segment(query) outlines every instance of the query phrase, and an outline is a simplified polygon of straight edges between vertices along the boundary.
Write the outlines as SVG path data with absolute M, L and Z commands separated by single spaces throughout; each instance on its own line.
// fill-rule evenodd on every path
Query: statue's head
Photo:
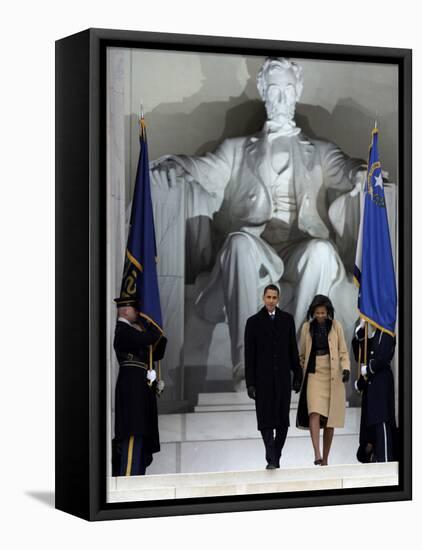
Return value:
M 267 113 L 268 119 L 276 121 L 293 120 L 295 112 L 295 106 L 301 96 L 303 89 L 303 84 L 302 67 L 287 59 L 283 58 L 267 58 L 260 70 L 257 76 L 257 85 L 260 96 L 264 102 Z

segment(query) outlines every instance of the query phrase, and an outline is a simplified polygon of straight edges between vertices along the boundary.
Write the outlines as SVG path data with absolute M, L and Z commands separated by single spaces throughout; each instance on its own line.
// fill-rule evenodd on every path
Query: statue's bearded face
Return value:
M 273 120 L 282 123 L 293 120 L 295 112 L 295 108 L 297 100 L 296 83 L 296 78 L 294 72 L 290 69 L 285 69 L 275 66 L 269 70 L 266 78 L 267 82 L 265 97 L 265 106 L 267 114 L 269 120 Z

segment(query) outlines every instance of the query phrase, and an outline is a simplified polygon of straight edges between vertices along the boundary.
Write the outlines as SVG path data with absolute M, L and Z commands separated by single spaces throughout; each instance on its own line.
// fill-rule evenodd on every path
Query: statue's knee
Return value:
M 330 259 L 334 259 L 336 256 L 336 252 L 334 247 L 330 241 L 319 239 L 314 239 L 309 242 L 306 250 L 308 258 L 322 263 Z

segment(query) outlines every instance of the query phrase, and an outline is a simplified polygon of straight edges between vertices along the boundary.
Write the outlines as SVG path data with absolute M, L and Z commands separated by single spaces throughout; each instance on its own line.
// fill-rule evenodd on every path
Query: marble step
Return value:
M 194 411 L 197 412 L 206 412 L 231 410 L 236 411 L 251 410 L 255 410 L 255 406 L 254 401 L 249 398 L 246 391 L 240 392 L 227 392 L 205 393 L 198 393 L 198 401 Z M 298 394 L 292 393 L 291 404 L 292 408 L 297 408 Z
M 194 412 L 207 412 L 238 411 L 256 410 L 254 401 L 250 399 L 245 391 L 243 392 L 198 393 L 198 402 L 194 409 Z M 299 396 L 300 395 L 292 392 L 291 401 L 291 409 L 297 409 L 298 405 Z M 347 402 L 345 406 L 349 406 Z
M 160 442 L 164 443 L 188 441 L 197 441 L 251 439 L 261 438 L 257 428 L 256 414 L 254 410 L 246 411 L 218 411 L 194 413 L 159 415 Z M 336 434 L 358 434 L 360 421 L 360 408 L 350 407 L 346 409 L 345 426 L 336 430 Z M 296 421 L 296 409 L 291 409 L 290 414 L 290 422 L 289 437 L 308 437 L 308 430 L 300 430 L 295 427 Z
M 238 471 L 264 469 L 266 464 L 264 447 L 261 437 L 245 439 L 198 441 L 186 441 L 175 443 L 161 443 L 161 451 L 155 454 L 152 465 L 148 469 L 148 474 L 161 474 Z M 309 433 L 305 431 L 306 437 L 292 437 L 288 436 L 283 451 L 281 465 L 285 467 L 308 467 L 313 465 L 314 455 Z M 359 443 L 359 434 L 341 434 L 335 432 L 329 459 L 331 464 L 357 464 L 356 453 Z
M 108 478 L 107 502 L 123 502 L 149 500 L 252 494 L 333 489 L 347 489 L 361 487 L 393 486 L 398 484 L 398 463 L 384 463 L 382 464 L 349 464 L 331 465 L 324 467 L 282 467 L 277 470 L 268 471 L 261 468 L 257 470 L 214 472 L 167 475 L 154 475 Z
M 173 400 L 167 401 L 163 399 L 157 399 L 158 413 L 162 414 L 186 413 L 189 409 L 189 402 L 186 400 Z

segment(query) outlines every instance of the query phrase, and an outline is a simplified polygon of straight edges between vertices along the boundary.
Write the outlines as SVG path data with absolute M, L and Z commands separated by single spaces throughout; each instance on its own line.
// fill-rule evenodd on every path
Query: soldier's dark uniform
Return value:
M 163 357 L 166 343 L 166 339 L 152 323 L 141 321 L 143 332 L 139 330 L 126 321 L 118 320 L 116 325 L 114 341 L 114 347 L 119 364 L 119 372 L 116 384 L 115 395 L 115 439 L 113 443 L 113 475 L 145 475 L 145 469 L 152 463 L 152 455 L 160 450 L 156 394 L 156 381 L 152 385 L 148 385 L 147 374 L 149 359 L 149 346 L 154 346 L 153 360 L 158 360 Z
M 360 425 L 359 446 L 357 457 L 359 461 L 364 462 L 374 461 L 383 462 L 397 460 L 396 437 L 394 382 L 393 374 L 391 368 L 391 363 L 394 353 L 396 342 L 394 337 L 377 329 L 372 337 L 368 338 L 367 349 L 367 377 L 360 376 L 357 382 L 358 389 L 362 392 L 361 421 Z M 360 329 L 352 342 L 355 359 L 359 361 L 359 347 L 361 363 L 364 357 L 364 329 Z M 373 453 L 369 450 L 373 447 Z

